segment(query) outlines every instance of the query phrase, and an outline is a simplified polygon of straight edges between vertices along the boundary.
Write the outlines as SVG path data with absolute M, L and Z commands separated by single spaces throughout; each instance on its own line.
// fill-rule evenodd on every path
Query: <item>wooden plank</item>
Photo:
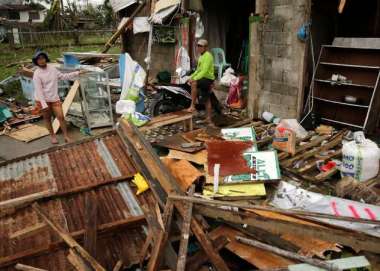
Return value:
M 206 255 L 202 249 L 195 254 L 193 256 L 189 257 L 186 263 L 186 270 L 198 270 L 203 264 L 207 262 L 208 259 Z M 224 236 L 219 236 L 212 242 L 214 247 L 216 251 L 219 251 L 226 246 L 229 242 L 229 240 Z
M 73 249 L 69 249 L 69 254 L 67 255 L 67 259 L 75 269 L 75 270 L 80 271 L 91 271 L 92 269 L 87 266 L 85 262 L 83 260 Z
M 220 236 L 225 236 L 229 241 L 225 248 L 241 258 L 255 266 L 259 269 L 266 270 L 266 269 L 285 268 L 289 265 L 297 263 L 296 262 L 275 254 L 255 248 L 253 248 L 247 245 L 239 243 L 236 239 L 236 236 L 246 236 L 239 231 L 227 226 L 222 225 L 213 230 L 210 234 L 211 238 L 216 238 Z
M 73 101 L 80 86 L 80 84 L 79 80 L 75 80 L 73 85 L 71 87 L 62 105 L 63 113 L 65 117 Z M 60 124 L 57 118 L 55 118 L 52 124 L 54 133 L 57 133 L 60 127 Z
M 89 192 L 85 194 L 85 213 L 84 222 L 85 226 L 84 243 L 84 249 L 89 252 L 89 254 L 95 258 L 97 254 L 97 226 L 98 206 L 98 202 L 96 198 L 96 194 L 93 192 Z
M 176 150 L 169 150 L 169 152 L 167 156 L 169 158 L 182 160 L 186 160 L 190 162 L 197 163 L 195 164 L 203 165 L 207 163 L 207 152 L 206 150 L 202 150 L 198 152 L 194 153 L 188 153 Z
M 281 166 L 286 167 L 291 166 L 295 161 L 300 160 L 300 159 L 305 160 L 311 157 L 320 152 L 328 150 L 333 148 L 339 144 L 341 143 L 343 137 L 343 133 L 339 133 L 339 134 L 332 139 L 332 140 L 325 144 L 317 148 L 311 150 L 305 153 L 301 153 L 291 158 L 284 161 L 281 161 Z
M 42 269 L 33 267 L 31 266 L 18 263 L 18 264 L 15 265 L 15 269 L 17 270 L 26 271 L 47 271 L 46 269 Z
M 181 231 L 180 247 L 179 248 L 178 258 L 176 270 L 179 271 L 183 271 L 185 270 L 188 245 L 190 234 L 190 224 L 192 216 L 192 214 L 193 204 L 189 202 L 189 203 L 186 204 L 187 209 L 183 218 L 182 226 Z M 193 184 L 190 188 L 189 192 L 189 196 L 193 195 L 195 190 L 195 186 Z
M 300 210 L 292 210 L 276 208 L 274 207 L 257 205 L 241 203 L 237 203 L 226 201 L 212 200 L 200 198 L 185 196 L 169 195 L 169 199 L 176 201 L 190 201 L 197 204 L 212 206 L 227 206 L 231 208 L 237 208 L 241 209 L 254 210 L 269 211 L 292 216 L 309 217 L 314 217 L 331 219 L 352 222 L 372 224 L 380 225 L 380 220 L 363 219 L 359 219 L 348 216 L 336 216 L 334 215 L 315 212 L 304 211 Z
M 48 190 L 40 192 L 39 192 L 24 196 L 8 200 L 0 202 L 0 211 L 4 210 L 5 209 L 14 208 L 20 205 L 22 205 L 30 203 L 35 201 L 39 199 L 45 198 L 54 194 L 54 191 L 52 190 Z
M 291 259 L 298 261 L 299 261 L 331 271 L 340 271 L 341 269 L 337 267 L 333 264 L 325 262 L 320 260 L 307 257 L 288 251 L 279 248 L 251 239 L 240 236 L 236 236 L 236 240 L 244 244 L 268 251 L 285 257 Z
M 330 135 L 325 135 L 323 136 L 319 136 L 311 141 L 307 143 L 296 147 L 296 154 L 300 153 L 306 150 L 316 146 L 322 143 L 322 142 L 330 137 Z M 280 161 L 290 156 L 290 154 L 288 153 L 283 152 L 278 155 Z
M 189 121 L 192 120 L 193 114 L 181 111 L 179 112 L 182 114 L 174 113 L 170 113 L 166 114 L 156 117 L 152 118 L 152 119 L 149 123 L 145 125 L 138 129 L 142 132 L 153 129 L 158 128 L 163 126 L 177 123 L 185 121 Z
M 164 248 L 166 242 L 169 234 L 171 225 L 174 207 L 172 201 L 168 200 L 165 206 L 163 218 L 163 221 L 165 225 L 165 228 L 161 229 L 159 234 L 155 240 L 150 259 L 148 263 L 147 270 L 148 271 L 157 271 L 160 266 Z
M 308 225 L 295 223 L 290 221 L 286 221 L 253 215 L 246 212 L 239 212 L 241 211 L 234 212 L 206 206 L 199 207 L 195 206 L 196 212 L 208 217 L 237 224 L 245 224 L 260 228 L 271 232 L 274 234 L 280 234 L 296 233 L 300 236 L 304 236 L 304 238 L 311 237 L 348 246 L 358 251 L 362 250 L 376 253 L 380 253 L 379 238 L 367 235 L 362 233 L 339 229 L 340 228 L 327 228 Z
M 32 226 L 27 227 L 13 233 L 9 235 L 9 239 L 16 239 L 21 240 L 29 237 L 41 232 L 41 231 L 45 230 L 47 226 L 46 223 L 37 223 Z
M 301 168 L 296 170 L 296 172 L 302 174 L 317 167 L 317 161 L 325 161 L 330 159 L 341 155 L 342 153 L 342 149 L 340 149 L 335 152 L 331 154 L 312 162 L 305 165 Z
M 47 225 L 65 241 L 67 245 L 75 251 L 82 258 L 87 262 L 89 263 L 92 268 L 96 271 L 106 271 L 106 269 L 101 266 L 88 252 L 82 248 L 73 237 L 62 228 L 58 225 L 51 221 L 49 217 L 44 213 L 38 203 L 34 203 L 32 206 L 33 210 L 35 210 L 38 215 L 44 220 Z
M 116 264 L 113 269 L 113 271 L 120 271 L 122 269 L 123 265 L 123 261 L 121 260 L 119 260 Z

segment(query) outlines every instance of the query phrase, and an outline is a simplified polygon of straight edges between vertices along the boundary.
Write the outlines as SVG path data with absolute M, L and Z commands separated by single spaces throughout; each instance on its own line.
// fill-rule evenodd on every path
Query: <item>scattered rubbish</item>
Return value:
M 276 124 L 279 124 L 281 120 L 281 118 L 275 116 L 273 113 L 265 111 L 265 112 L 262 113 L 262 117 L 265 121 Z
M 303 210 L 317 212 L 324 214 L 330 214 L 337 217 L 344 216 L 353 218 L 351 222 L 330 219 L 314 218 L 329 224 L 336 225 L 348 229 L 364 232 L 370 235 L 380 237 L 380 230 L 377 224 L 378 223 L 377 218 L 380 214 L 380 206 L 365 204 L 360 202 L 348 200 L 336 197 L 333 197 L 312 192 L 296 187 L 289 183 L 282 181 L 279 185 L 271 204 L 279 208 L 295 210 Z M 366 223 L 361 223 L 361 220 L 366 220 Z
M 280 124 L 276 127 L 275 132 L 275 134 L 272 145 L 275 149 L 283 151 L 288 153 L 292 155 L 295 155 L 296 149 L 296 133 L 292 130 L 284 127 Z
M 149 189 L 149 186 L 144 177 L 139 173 L 135 174 L 133 179 L 132 182 L 137 186 L 137 190 L 136 195 L 139 195 Z

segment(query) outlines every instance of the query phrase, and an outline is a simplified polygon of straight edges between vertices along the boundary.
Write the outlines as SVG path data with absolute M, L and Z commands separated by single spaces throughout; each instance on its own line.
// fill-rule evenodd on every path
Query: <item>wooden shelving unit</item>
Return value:
M 345 126 L 351 129 L 359 129 L 371 133 L 376 129 L 376 123 L 379 117 L 380 99 L 378 92 L 380 73 L 380 49 L 347 48 L 328 45 L 323 45 L 321 50 L 316 70 L 313 76 L 313 91 L 312 95 L 313 103 L 313 111 L 320 119 L 322 123 L 333 125 Z M 338 74 L 347 78 L 347 81 L 341 82 L 332 81 L 332 74 Z M 357 98 L 357 103 L 350 103 L 345 100 L 345 96 L 352 96 Z

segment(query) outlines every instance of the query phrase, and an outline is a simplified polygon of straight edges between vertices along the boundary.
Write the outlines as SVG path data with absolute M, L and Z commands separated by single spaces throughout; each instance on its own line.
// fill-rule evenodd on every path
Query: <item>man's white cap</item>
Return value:
M 208 41 L 204 39 L 200 39 L 199 41 L 198 39 L 197 45 L 199 45 L 204 47 L 208 46 Z

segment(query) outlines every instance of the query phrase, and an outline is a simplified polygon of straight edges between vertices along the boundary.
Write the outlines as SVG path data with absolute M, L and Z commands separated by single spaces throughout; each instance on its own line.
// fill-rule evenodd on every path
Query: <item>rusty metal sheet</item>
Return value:
M 8 200 L 34 193 L 50 190 L 56 190 L 56 185 L 54 179 L 51 162 L 47 154 L 43 154 L 16 162 L 10 163 L 5 166 L 0 167 L 0 201 Z
M 170 171 L 173 175 L 180 186 L 182 191 L 186 192 L 191 185 L 192 184 L 202 176 L 203 176 L 198 169 L 197 169 L 189 162 L 185 160 L 179 160 L 168 158 L 163 158 L 162 161 L 169 169 Z
M 99 184 L 115 177 L 132 176 L 136 171 L 122 142 L 118 135 L 114 134 L 108 135 L 79 143 L 56 148 L 7 163 L 0 165 L 0 201 L 11 199 L 50 189 L 54 189 L 59 192 L 63 192 L 88 185 Z M 116 184 L 110 184 L 86 193 L 95 193 L 99 204 L 98 225 L 121 221 L 130 217 L 142 215 L 141 206 L 145 206 L 150 209 L 155 205 L 155 200 L 149 190 L 138 197 L 135 196 L 135 189 L 129 186 L 128 182 L 123 182 Z M 0 218 L 0 266 L 5 257 L 17 255 L 33 255 L 27 252 L 43 248 L 58 241 L 59 237 L 47 229 L 39 231 L 23 240 L 9 240 L 9 234 L 41 222 L 32 209 L 27 207 Z M 122 259 L 125 264 L 136 264 L 138 260 L 138 253 L 143 245 L 146 235 L 143 226 L 137 226 L 126 231 L 102 236 L 98 242 L 99 262 L 110 271 L 118 260 Z M 81 193 L 47 201 L 41 205 L 44 211 L 58 224 L 71 233 L 84 229 L 85 193 Z M 60 248 L 38 256 L 29 256 L 20 258 L 18 262 L 49 270 L 68 270 L 73 269 L 64 256 L 68 253 L 65 248 Z M 0 270 L 13 270 L 13 267 L 5 267 Z
M 214 169 L 214 164 L 220 164 L 220 176 L 226 176 L 239 174 L 250 173 L 255 173 L 255 170 L 250 167 L 247 160 L 244 157 L 244 153 L 253 146 L 253 142 L 233 141 L 227 141 L 216 140 L 207 142 L 208 160 L 208 171 L 210 175 L 213 175 Z
M 221 236 L 226 236 L 229 240 L 229 242 L 226 246 L 226 248 L 241 258 L 255 266 L 260 269 L 266 269 L 287 268 L 288 265 L 295 264 L 295 262 L 270 252 L 243 244 L 236 241 L 236 236 L 241 236 L 246 237 L 243 233 L 239 232 L 239 231 L 227 226 L 221 226 L 209 233 L 210 238 L 214 240 Z

